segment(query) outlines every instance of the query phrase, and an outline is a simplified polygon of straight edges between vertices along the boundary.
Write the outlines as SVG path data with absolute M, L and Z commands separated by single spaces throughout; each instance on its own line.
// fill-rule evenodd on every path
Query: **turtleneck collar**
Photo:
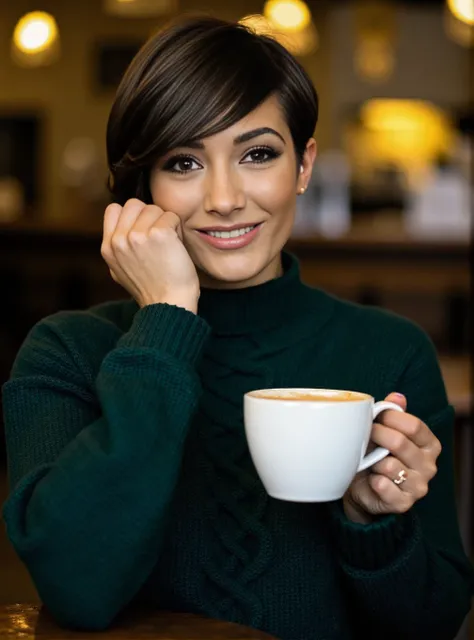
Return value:
M 283 275 L 259 285 L 240 289 L 202 289 L 199 302 L 198 313 L 208 323 L 216 334 L 238 335 L 265 330 L 285 324 L 311 308 L 315 310 L 323 311 L 331 306 L 331 298 L 322 292 L 308 287 L 301 281 L 299 263 L 293 255 L 282 252 Z

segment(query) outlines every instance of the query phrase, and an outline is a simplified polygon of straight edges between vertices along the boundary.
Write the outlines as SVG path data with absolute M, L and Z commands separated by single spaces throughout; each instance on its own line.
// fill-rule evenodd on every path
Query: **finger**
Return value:
M 417 501 L 425 496 L 428 490 L 428 480 L 431 479 L 414 470 L 404 468 L 402 463 L 395 457 L 389 456 L 372 467 L 373 472 L 386 477 L 394 483 L 400 490 L 411 494 Z
M 384 475 L 388 477 L 393 479 L 397 477 L 399 473 L 403 468 L 402 463 L 395 457 L 390 455 L 374 465 L 370 470 L 374 473 Z
M 398 431 L 402 433 L 408 438 L 417 446 L 421 448 L 430 448 L 435 447 L 437 439 L 427 425 L 417 417 L 407 413 L 401 413 L 397 411 L 392 411 L 388 410 L 382 414 L 378 420 L 381 424 Z
M 155 205 L 146 205 L 141 211 L 135 222 L 135 223 L 130 233 L 147 235 L 152 226 L 163 216 L 163 210 Z
M 393 456 L 399 459 L 404 466 L 416 470 L 423 468 L 424 460 L 424 452 L 405 435 L 398 430 L 374 422 L 370 439 L 378 445 L 388 449 Z
M 403 394 L 399 393 L 391 392 L 385 399 L 385 401 L 394 403 L 401 407 L 405 412 L 407 408 L 407 400 L 405 396 Z
M 390 479 L 383 475 L 377 474 L 373 474 L 368 477 L 368 482 L 371 488 L 378 498 L 385 506 L 387 512 L 394 513 L 404 513 L 412 507 L 415 501 L 414 496 L 410 493 L 401 491 L 397 485 Z
M 174 229 L 178 236 L 181 241 L 183 241 L 183 236 L 181 220 L 179 216 L 173 212 L 169 211 L 165 211 L 158 221 L 154 226 L 158 228 L 169 228 Z
M 141 201 L 135 198 L 134 198 L 127 201 L 121 212 L 115 231 L 112 237 L 112 247 L 114 247 L 114 243 L 121 243 L 124 245 L 128 238 L 128 233 L 134 225 L 139 215 L 146 205 Z
M 177 231 L 181 226 L 181 220 L 179 216 L 175 213 L 170 211 L 165 211 L 162 218 L 162 222 L 167 225 L 168 225 L 173 228 Z
M 104 258 L 110 258 L 110 247 L 111 239 L 116 228 L 122 209 L 121 205 L 112 202 L 105 210 L 103 224 L 103 237 L 101 251 Z

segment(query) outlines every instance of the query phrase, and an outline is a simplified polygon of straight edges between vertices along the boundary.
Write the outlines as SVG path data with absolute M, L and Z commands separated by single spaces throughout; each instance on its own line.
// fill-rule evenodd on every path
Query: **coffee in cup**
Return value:
M 271 400 L 275 399 L 289 401 L 305 401 L 316 402 L 320 401 L 327 402 L 329 398 L 333 402 L 340 402 L 355 401 L 360 394 L 348 391 L 335 392 L 331 394 L 328 392 L 322 393 L 318 393 L 317 390 L 300 392 L 299 391 L 289 389 L 282 393 L 281 390 L 274 390 L 249 392 L 251 396 Z

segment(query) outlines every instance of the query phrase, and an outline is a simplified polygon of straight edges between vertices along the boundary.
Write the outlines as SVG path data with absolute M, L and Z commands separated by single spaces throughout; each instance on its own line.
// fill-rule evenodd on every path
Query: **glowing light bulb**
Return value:
M 13 39 L 15 45 L 22 53 L 33 55 L 47 50 L 54 42 L 58 36 L 58 29 L 55 19 L 49 14 L 45 12 L 36 11 L 27 14 L 19 20 L 14 30 Z
M 474 25 L 474 0 L 447 0 L 448 7 L 454 16 L 456 18 L 462 22 L 469 25 Z
M 269 0 L 265 3 L 264 12 L 265 17 L 278 29 L 282 31 L 291 31 L 295 32 L 304 30 L 311 23 L 311 14 L 309 8 L 303 0 Z

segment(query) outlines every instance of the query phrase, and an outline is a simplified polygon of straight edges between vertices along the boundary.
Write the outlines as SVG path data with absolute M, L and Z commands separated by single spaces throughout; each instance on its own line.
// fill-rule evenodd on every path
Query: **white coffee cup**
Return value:
M 357 473 L 375 464 L 388 455 L 388 449 L 378 447 L 366 455 L 374 420 L 381 412 L 389 409 L 403 412 L 402 408 L 394 403 L 383 401 L 375 403 L 372 396 L 357 392 L 323 389 L 263 389 L 244 394 L 244 418 L 246 435 L 252 459 L 264 486 L 269 495 L 275 498 L 295 502 L 324 502 L 341 499 Z

